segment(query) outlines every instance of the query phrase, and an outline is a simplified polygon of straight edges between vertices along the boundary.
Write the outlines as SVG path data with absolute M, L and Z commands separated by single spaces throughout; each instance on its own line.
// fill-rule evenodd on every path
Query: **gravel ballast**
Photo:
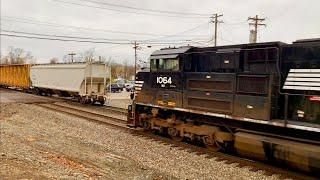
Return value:
M 183 149 L 152 140 L 148 138 L 135 135 L 105 125 L 101 125 L 81 119 L 51 111 L 42 108 L 34 105 L 7 103 L 1 103 L 1 121 L 0 176 L 9 179 L 23 178 L 40 179 L 46 178 L 53 179 L 59 178 L 84 179 L 200 179 L 278 179 L 278 175 L 268 176 L 264 175 L 262 171 L 253 172 L 247 167 L 237 167 L 237 164 L 227 164 L 222 161 L 218 161 L 214 158 L 206 158 L 206 155 L 198 155 Z

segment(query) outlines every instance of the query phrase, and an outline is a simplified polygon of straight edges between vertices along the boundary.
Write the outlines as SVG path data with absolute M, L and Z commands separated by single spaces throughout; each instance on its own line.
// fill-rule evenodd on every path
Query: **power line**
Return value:
M 80 30 L 91 31 L 104 32 L 120 34 L 138 35 L 145 36 L 166 36 L 179 36 L 180 33 L 175 34 L 171 35 L 165 34 L 147 33 L 133 32 L 121 31 L 104 29 L 90 28 L 86 27 L 76 26 L 66 25 L 48 22 L 43 21 L 39 21 L 27 18 L 20 18 L 7 16 L 3 16 L 3 20 L 7 21 L 11 21 L 21 23 L 39 25 L 52 27 L 61 28 L 80 29 Z M 200 37 L 200 35 L 189 35 L 187 36 L 192 37 Z M 202 36 L 207 36 L 205 35 L 201 35 Z
M 89 2 L 97 4 L 105 5 L 107 6 L 118 7 L 122 8 L 133 9 L 141 11 L 155 12 L 169 14 L 187 15 L 201 16 L 205 16 L 206 17 L 210 16 L 210 14 L 192 13 L 182 12 L 170 11 L 155 9 L 138 8 L 136 7 L 122 5 L 109 3 L 99 1 L 87 0 L 78 0 L 80 1 Z
M 38 33 L 25 32 L 19 31 L 12 31 L 3 29 L 3 30 L 0 31 L 11 33 L 15 33 L 31 35 L 43 36 L 54 37 L 64 38 L 79 39 L 96 40 L 101 40 L 118 41 L 132 41 L 128 39 L 114 39 L 98 38 L 85 37 L 73 36 L 57 35 L 53 35 Z
M 230 40 L 223 38 L 221 38 L 221 40 L 225 40 L 229 42 L 233 42 L 231 43 L 235 44 L 239 43 L 233 40 L 235 39 L 232 31 L 232 30 L 229 29 L 225 26 L 221 26 L 221 27 L 224 31 L 225 32 L 229 33 L 228 36 L 228 38 L 232 38 Z
M 75 5 L 80 6 L 93 8 L 100 9 L 109 10 L 114 11 L 127 13 L 140 14 L 146 15 L 159 16 L 163 16 L 177 18 L 206 18 L 208 17 L 194 16 L 183 16 L 173 15 L 159 14 L 143 12 L 131 11 L 127 11 L 123 10 L 115 9 L 104 7 L 97 6 L 93 6 L 85 4 L 77 3 L 73 2 L 69 2 L 61 0 L 53 0 L 53 1 L 61 3 Z
M 86 43 L 105 44 L 114 44 L 125 45 L 132 44 L 132 42 L 125 42 L 107 41 L 94 41 L 87 39 L 89 40 L 84 40 L 79 37 L 81 39 L 72 39 L 75 38 L 77 37 L 72 37 L 71 39 L 61 38 L 60 37 L 62 36 L 55 36 L 51 37 L 51 35 L 42 35 L 47 37 L 32 36 L 15 34 L 1 33 L 0 34 L 2 36 L 12 37 L 21 38 L 35 39 L 44 40 L 58 41 L 71 42 L 77 42 Z M 174 44 L 177 45 L 181 45 L 192 42 L 193 41 L 186 41 L 184 42 L 145 42 L 141 42 L 141 44 L 158 45 L 170 45 Z
M 192 28 L 178 33 L 170 35 L 159 37 L 161 38 L 149 39 L 147 40 L 151 40 L 164 39 L 170 37 L 178 36 L 185 33 L 194 31 L 195 30 L 203 26 L 203 25 L 207 25 L 209 23 L 207 22 L 196 26 Z M 206 34 L 205 36 L 207 36 Z
M 4 28 L 3 32 L 19 34 L 24 34 L 31 35 L 42 36 L 58 38 L 76 39 L 94 40 L 101 41 L 107 40 L 108 41 L 117 41 L 131 43 L 132 41 L 133 40 L 127 39 L 115 39 L 97 38 L 88 37 L 72 36 L 58 35 L 54 35 L 39 33 L 24 32 L 20 31 L 16 31 L 6 30 Z M 202 39 L 192 39 L 188 40 L 184 39 L 186 40 L 175 40 L 175 42 L 168 41 L 164 43 L 177 43 L 177 41 L 182 41 L 182 43 L 185 42 L 189 41 L 191 42 L 197 40 L 204 40 Z M 151 41 L 141 40 L 143 41 L 139 41 L 139 43 L 151 44 L 156 43 L 154 44 L 162 43 L 164 42 L 155 41 Z
M 225 25 L 234 26 L 247 25 L 247 21 L 243 21 L 235 22 L 224 21 L 224 23 Z
M 104 29 L 91 28 L 78 26 L 76 26 L 66 25 L 54 23 L 47 22 L 41 21 L 31 20 L 33 19 L 19 18 L 6 16 L 2 16 L 3 20 L 10 21 L 25 23 L 32 24 L 47 26 L 55 27 L 62 28 L 60 27 L 65 27 L 73 29 L 79 29 L 89 31 L 96 31 L 113 33 L 124 34 L 138 35 L 153 36 L 167 36 L 162 34 L 146 33 L 133 32 L 121 31 Z
M 105 41 L 96 41 L 84 40 L 68 39 L 57 38 L 41 37 L 34 36 L 18 35 L 4 33 L 0 33 L 0 36 L 14 37 L 21 38 L 35 39 L 44 40 L 61 41 L 68 42 L 78 42 L 87 43 L 104 44 L 125 44 L 123 45 L 132 44 L 130 43 L 113 42 Z

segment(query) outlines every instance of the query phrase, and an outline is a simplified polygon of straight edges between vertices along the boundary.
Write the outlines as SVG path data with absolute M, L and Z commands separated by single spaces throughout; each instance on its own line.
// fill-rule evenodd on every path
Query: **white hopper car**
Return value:
M 107 80 L 110 75 L 110 68 L 103 63 L 91 62 L 87 63 L 72 63 L 50 64 L 43 64 L 35 65 L 31 66 L 30 71 L 31 88 L 35 90 L 39 94 L 49 94 L 47 95 L 57 94 L 61 96 L 71 96 L 77 98 L 79 102 L 84 103 L 92 103 L 99 102 L 102 106 L 105 102 L 105 97 L 106 91 L 105 89 Z

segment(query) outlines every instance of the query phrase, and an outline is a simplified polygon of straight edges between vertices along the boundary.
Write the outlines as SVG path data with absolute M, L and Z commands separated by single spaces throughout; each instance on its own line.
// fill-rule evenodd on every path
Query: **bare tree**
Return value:
M 32 53 L 28 51 L 26 54 L 25 58 L 25 62 L 31 64 L 36 64 L 37 63 L 36 58 L 31 54 Z
M 10 64 L 10 58 L 9 60 L 8 56 L 2 56 L 0 60 L 0 64 Z
M 70 63 L 71 61 L 71 60 L 68 55 L 64 55 L 63 58 L 62 58 L 64 63 Z
M 114 63 L 112 59 L 112 57 L 108 57 L 110 58 L 107 60 L 105 60 L 105 64 L 108 66 L 110 66 Z
M 80 53 L 80 56 L 79 61 L 84 62 L 93 62 L 95 58 L 94 59 L 95 55 L 95 50 L 96 49 L 92 48 L 88 50 L 87 50 L 82 53 Z
M 2 57 L 1 59 L 1 63 L 6 64 L 20 64 L 31 63 L 35 63 L 36 61 L 36 59 L 32 56 L 31 52 L 25 51 L 21 48 L 17 48 L 10 46 L 8 49 L 8 53 L 7 55 Z
M 129 69 L 128 64 L 128 59 L 125 59 L 123 62 L 123 71 L 124 75 L 123 73 L 125 79 L 128 79 L 129 75 L 128 72 L 129 74 L 128 69 Z
M 49 60 L 50 65 L 51 64 L 55 64 L 58 63 L 59 59 L 58 61 L 58 58 L 54 58 L 56 57 L 52 58 Z
M 111 62 L 112 60 L 110 56 L 108 60 L 107 57 L 101 55 L 99 56 L 98 57 L 97 63 L 98 62 L 100 62 L 106 64 L 108 66 L 112 65 L 111 64 Z

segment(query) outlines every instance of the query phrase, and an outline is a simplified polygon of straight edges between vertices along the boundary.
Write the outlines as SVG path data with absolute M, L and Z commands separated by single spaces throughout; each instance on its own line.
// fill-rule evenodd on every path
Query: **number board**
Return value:
M 158 74 L 153 74 L 152 79 L 152 87 L 154 88 L 158 88 L 175 89 L 180 88 L 180 83 L 181 85 L 180 79 L 181 81 L 179 74 L 172 73 L 164 74 L 160 74 L 156 73 Z

